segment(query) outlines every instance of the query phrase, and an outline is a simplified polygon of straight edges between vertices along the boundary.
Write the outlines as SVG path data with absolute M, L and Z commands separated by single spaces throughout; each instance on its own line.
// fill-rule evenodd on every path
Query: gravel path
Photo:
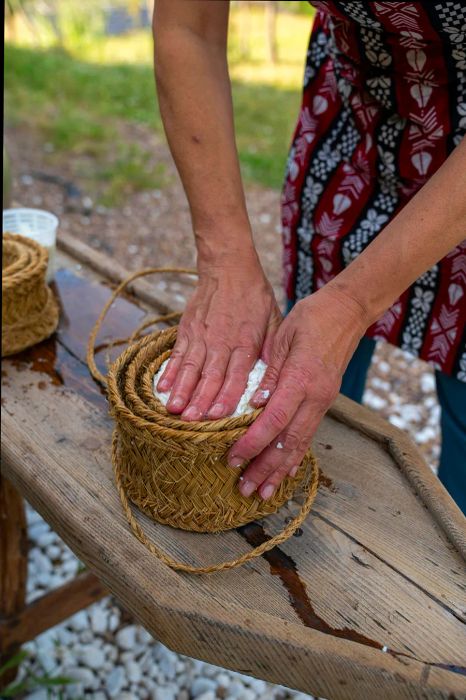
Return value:
M 95 700 L 192 700 L 266 700 L 295 698 L 304 700 L 310 696 L 235 673 L 174 653 L 153 639 L 108 597 L 25 645 L 31 657 L 21 666 L 20 679 L 29 673 L 67 676 L 75 681 L 59 692 L 40 688 L 27 695 L 28 700 L 46 700 L 50 698 L 91 698 Z M 164 146 L 147 129 L 133 129 L 127 137 L 152 148 L 166 163 L 174 181 L 166 189 L 133 194 L 121 207 L 109 210 L 94 204 L 90 193 L 85 192 L 71 205 L 63 195 L 63 187 L 36 178 L 36 172 L 68 178 L 77 177 L 66 156 L 55 154 L 48 144 L 42 147 L 35 133 L 17 127 L 8 131 L 7 139 L 14 175 L 12 206 L 31 206 L 49 209 L 59 216 L 63 228 L 123 263 L 131 270 L 158 264 L 193 265 L 195 259 L 187 206 Z M 433 372 L 427 365 L 390 346 L 379 344 L 369 374 L 364 403 L 410 434 L 431 466 L 435 468 L 439 451 L 439 413 Z M 36 512 L 28 508 L 30 547 L 29 560 L 28 602 L 72 578 L 80 568 L 80 562 Z M 248 206 L 259 253 L 267 274 L 282 302 L 278 197 L 275 191 L 253 186 L 248 189 Z M 175 282 L 170 290 L 182 302 L 182 288 Z

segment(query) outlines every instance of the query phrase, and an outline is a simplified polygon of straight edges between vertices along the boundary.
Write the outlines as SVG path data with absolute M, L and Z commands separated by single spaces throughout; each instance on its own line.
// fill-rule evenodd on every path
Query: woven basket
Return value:
M 18 234 L 3 233 L 2 245 L 2 357 L 19 352 L 49 337 L 57 327 L 59 315 L 58 305 L 52 291 L 45 281 L 48 261 L 48 254 L 46 249 L 35 241 Z
M 131 275 L 115 290 L 103 309 L 89 338 L 87 359 L 92 375 L 106 385 L 111 414 L 115 421 L 112 445 L 112 461 L 117 485 L 122 503 L 133 532 L 151 551 L 172 568 L 192 573 L 209 573 L 238 566 L 289 538 L 308 514 L 317 491 L 318 473 L 316 462 L 310 451 L 306 454 L 295 477 L 286 477 L 270 500 L 263 501 L 256 493 L 246 499 L 238 490 L 238 480 L 243 469 L 233 469 L 227 465 L 226 457 L 229 449 L 264 409 L 257 409 L 251 414 L 212 421 L 187 422 L 169 413 L 153 393 L 153 378 L 163 361 L 168 358 L 176 339 L 177 327 L 154 331 L 140 337 L 142 330 L 159 321 L 175 322 L 181 314 L 172 314 L 145 322 L 128 340 L 130 346 L 109 366 L 107 379 L 97 369 L 94 358 L 95 339 L 104 317 L 114 300 L 127 284 L 137 277 L 158 272 L 196 272 L 177 268 L 150 268 Z M 150 518 L 173 527 L 196 532 L 217 532 L 234 528 L 276 512 L 299 488 L 304 490 L 305 496 L 299 514 L 279 533 L 261 545 L 234 560 L 204 567 L 196 567 L 176 561 L 148 540 L 131 510 L 129 500 Z

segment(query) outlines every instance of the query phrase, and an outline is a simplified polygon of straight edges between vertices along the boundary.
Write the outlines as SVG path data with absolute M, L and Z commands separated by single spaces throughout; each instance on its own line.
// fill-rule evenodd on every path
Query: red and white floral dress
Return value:
M 302 104 L 289 155 L 282 199 L 285 289 L 290 304 L 322 287 L 363 250 L 447 158 L 466 133 L 466 3 L 458 1 L 429 2 L 313 2 L 317 9 L 306 61 Z M 444 372 L 466 382 L 466 240 L 433 267 L 423 274 L 366 333 L 373 338 L 382 338 L 426 360 Z

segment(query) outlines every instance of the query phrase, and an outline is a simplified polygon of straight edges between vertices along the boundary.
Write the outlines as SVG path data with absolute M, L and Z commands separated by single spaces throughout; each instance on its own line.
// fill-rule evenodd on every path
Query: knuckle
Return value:
M 302 454 L 304 454 L 308 449 L 311 443 L 312 438 L 308 435 L 304 435 L 306 436 L 302 436 L 296 449 L 296 451 Z
M 302 442 L 302 435 L 294 431 L 289 431 L 285 436 L 283 441 L 284 447 L 287 451 L 293 451 L 298 450 Z
M 213 345 L 210 351 L 211 356 L 216 358 L 220 356 L 222 357 L 225 356 L 225 357 L 229 356 L 231 352 L 231 348 L 229 344 L 226 339 L 222 339 L 217 336 Z
M 200 363 L 197 359 L 190 357 L 184 359 L 183 364 L 183 371 L 194 371 L 198 372 Z
M 275 430 L 279 430 L 283 428 L 287 424 L 288 420 L 287 412 L 280 406 L 269 407 L 268 416 L 268 421 L 271 426 Z
M 179 345 L 175 345 L 170 355 L 170 361 L 179 359 L 183 357 L 185 353 L 182 349 L 181 344 Z
M 279 467 L 281 468 L 275 470 L 270 476 L 268 480 L 268 482 L 276 487 L 278 487 L 287 475 L 288 470 L 283 467 Z
M 307 391 L 311 387 L 313 379 L 313 373 L 311 369 L 307 367 L 290 364 L 287 368 L 285 377 L 288 384 L 295 388 L 297 388 L 301 391 Z
M 260 453 L 263 448 L 263 441 L 258 437 L 251 437 L 246 444 L 246 448 L 251 455 L 255 455 Z
M 264 376 L 264 379 L 263 384 L 267 385 L 271 384 L 274 385 L 278 383 L 279 373 L 279 371 L 274 367 L 275 366 L 269 365 Z
M 223 371 L 217 366 L 210 365 L 203 368 L 201 375 L 203 379 L 207 379 L 220 381 L 224 375 Z
M 270 476 L 273 471 L 274 467 L 264 461 L 262 461 L 257 463 L 251 468 L 249 476 L 257 483 L 261 483 Z
M 317 383 L 313 391 L 313 399 L 324 405 L 328 405 L 332 403 L 336 397 L 338 393 L 338 385 L 329 378 L 325 378 Z
M 241 454 L 251 455 L 252 456 L 256 455 L 260 453 L 264 447 L 264 442 L 259 435 L 246 435 L 243 439 L 241 450 Z
M 289 339 L 286 333 L 280 331 L 280 328 L 275 335 L 272 353 L 272 358 L 275 360 L 279 360 L 288 354 L 289 349 L 290 345 Z
M 230 379 L 235 379 L 235 381 L 242 380 L 246 381 L 248 374 L 248 368 L 249 367 L 245 366 L 236 365 L 229 368 L 228 373 Z

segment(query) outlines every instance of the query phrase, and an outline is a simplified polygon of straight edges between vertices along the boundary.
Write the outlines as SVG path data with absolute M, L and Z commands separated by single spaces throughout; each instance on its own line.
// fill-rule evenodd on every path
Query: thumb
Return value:
M 283 319 L 283 317 L 277 305 L 276 304 L 270 316 L 270 317 L 262 347 L 261 354 L 261 359 L 267 364 L 269 364 L 271 359 L 274 341 L 277 332 Z
M 280 373 L 288 355 L 290 345 L 287 339 L 286 333 L 279 328 L 274 337 L 270 355 L 270 360 L 261 382 L 258 388 L 250 401 L 251 405 L 257 408 L 265 405 L 277 387 Z

